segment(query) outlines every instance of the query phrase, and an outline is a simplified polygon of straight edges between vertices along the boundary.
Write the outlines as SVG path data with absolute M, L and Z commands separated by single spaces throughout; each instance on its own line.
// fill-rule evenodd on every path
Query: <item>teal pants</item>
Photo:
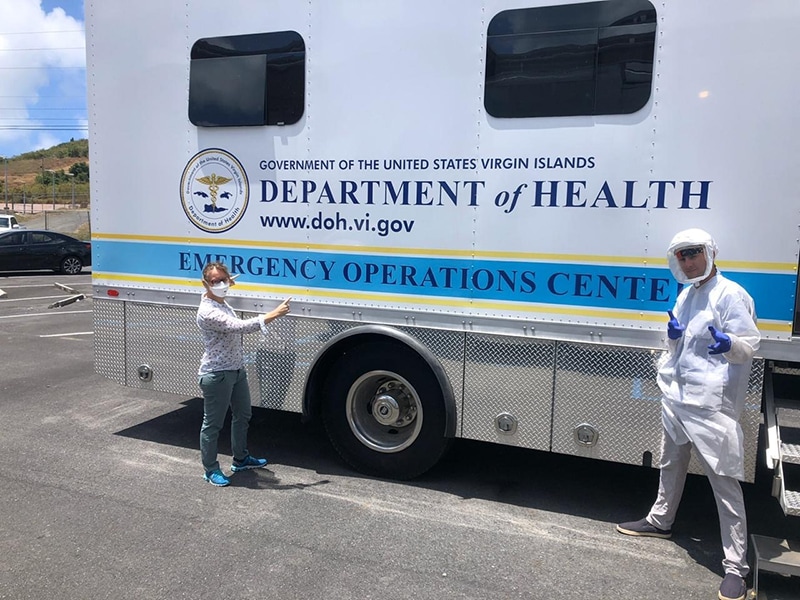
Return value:
M 234 459 L 243 460 L 248 456 L 247 443 L 247 434 L 252 411 L 248 382 L 245 369 L 212 372 L 201 375 L 198 381 L 204 397 L 204 416 L 200 434 L 200 446 L 202 463 L 206 472 L 221 468 L 218 461 L 218 438 L 229 408 L 232 414 L 231 431 L 231 446 Z

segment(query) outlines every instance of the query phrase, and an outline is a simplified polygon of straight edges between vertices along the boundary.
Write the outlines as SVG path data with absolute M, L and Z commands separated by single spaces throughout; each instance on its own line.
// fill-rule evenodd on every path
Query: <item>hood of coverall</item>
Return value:
M 680 232 L 674 236 L 670 244 L 667 252 L 668 264 L 673 275 L 678 282 L 684 284 L 689 284 L 704 280 L 711 274 L 714 264 L 714 260 L 718 250 L 716 243 L 709 233 L 700 229 L 689 229 Z M 675 254 L 678 250 L 698 246 L 703 246 L 706 263 L 706 268 L 703 275 L 689 279 L 681 268 L 678 258 Z

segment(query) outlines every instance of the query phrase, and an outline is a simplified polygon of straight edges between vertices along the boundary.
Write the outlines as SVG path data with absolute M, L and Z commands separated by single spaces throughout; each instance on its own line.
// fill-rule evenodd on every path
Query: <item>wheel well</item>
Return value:
M 452 387 L 439 361 L 432 352 L 415 339 L 402 332 L 388 327 L 378 326 L 363 331 L 359 328 L 345 332 L 333 340 L 316 359 L 307 379 L 303 402 L 303 417 L 306 421 L 319 419 L 324 390 L 324 384 L 336 359 L 346 353 L 359 351 L 359 347 L 372 342 L 383 342 L 407 347 L 419 355 L 427 363 L 439 383 L 444 401 L 446 413 L 445 437 L 455 437 L 457 409 Z

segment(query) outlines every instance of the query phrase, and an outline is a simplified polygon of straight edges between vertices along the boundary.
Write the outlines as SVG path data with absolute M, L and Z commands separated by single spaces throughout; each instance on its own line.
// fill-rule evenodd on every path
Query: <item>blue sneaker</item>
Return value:
M 230 485 L 230 480 L 223 474 L 221 470 L 215 469 L 216 470 L 209 471 L 204 474 L 204 479 L 213 485 L 218 487 L 222 487 Z
M 267 467 L 267 459 L 255 458 L 249 455 L 241 461 L 234 460 L 231 468 L 233 472 L 236 472 Z

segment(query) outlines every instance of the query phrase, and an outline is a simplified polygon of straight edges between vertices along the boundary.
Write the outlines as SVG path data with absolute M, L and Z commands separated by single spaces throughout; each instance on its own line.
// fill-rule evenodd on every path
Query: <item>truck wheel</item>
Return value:
M 60 269 L 61 273 L 71 275 L 77 274 L 81 272 L 83 265 L 81 259 L 76 256 L 68 256 L 63 258 L 60 264 Z
M 423 358 L 406 346 L 387 342 L 372 342 L 357 347 L 338 358 L 333 364 L 324 390 L 325 398 L 322 408 L 322 417 L 331 442 L 343 459 L 357 470 L 371 475 L 408 480 L 430 469 L 445 452 L 450 442 L 445 436 L 446 414 L 442 390 L 433 372 Z

